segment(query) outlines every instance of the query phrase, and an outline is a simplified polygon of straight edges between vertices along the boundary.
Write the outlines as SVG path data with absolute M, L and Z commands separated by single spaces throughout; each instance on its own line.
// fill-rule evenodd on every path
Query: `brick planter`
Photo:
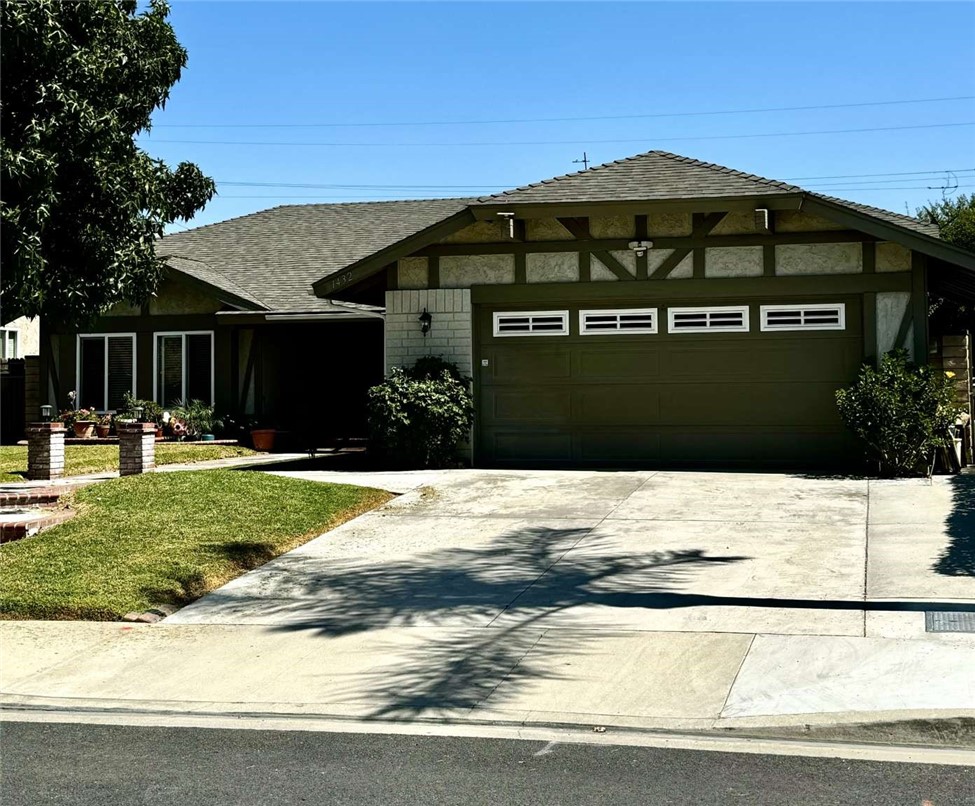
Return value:
M 139 474 L 153 470 L 155 466 L 155 447 L 156 427 L 154 423 L 118 423 L 117 428 L 120 452 L 120 476 Z
M 28 478 L 32 480 L 54 480 L 62 477 L 64 472 L 64 450 L 65 428 L 63 423 L 42 423 L 31 423 L 27 428 L 28 444 Z

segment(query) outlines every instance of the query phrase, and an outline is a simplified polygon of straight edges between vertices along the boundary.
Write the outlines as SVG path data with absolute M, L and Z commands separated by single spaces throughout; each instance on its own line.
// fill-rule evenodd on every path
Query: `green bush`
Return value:
M 864 364 L 855 383 L 850 388 L 836 392 L 837 404 L 843 421 L 865 444 L 868 459 L 877 463 L 880 475 L 888 477 L 928 475 L 933 449 L 951 445 L 951 429 L 959 413 L 949 375 L 927 366 L 917 366 L 909 361 L 905 350 L 897 350 L 884 355 L 878 369 Z
M 469 382 L 461 377 L 457 369 L 444 366 L 437 375 L 424 376 L 428 368 L 408 370 L 394 369 L 382 383 L 369 389 L 367 410 L 372 449 L 385 460 L 402 467 L 445 467 L 456 461 L 458 448 L 468 437 L 473 421 L 473 404 Z

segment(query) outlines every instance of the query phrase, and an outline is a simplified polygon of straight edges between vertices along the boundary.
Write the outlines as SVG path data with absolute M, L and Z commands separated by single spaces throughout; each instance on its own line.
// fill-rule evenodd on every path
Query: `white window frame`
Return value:
M 158 345 L 159 337 L 166 337 L 181 336 L 181 360 L 182 364 L 181 391 L 180 400 L 185 400 L 187 381 L 186 336 L 199 335 L 209 335 L 211 346 L 210 375 L 210 406 L 215 405 L 215 345 L 214 330 L 199 330 L 197 331 L 154 331 L 152 341 L 153 371 L 153 385 L 152 400 L 158 402 Z M 162 403 L 163 407 L 171 404 Z
M 645 335 L 658 333 L 658 308 L 599 309 L 579 310 L 579 335 Z M 617 329 L 603 328 L 588 329 L 586 319 L 589 315 L 605 316 L 648 315 L 652 318 L 650 327 L 626 328 L 620 328 L 617 318 Z
M 108 339 L 128 337 L 132 344 L 132 388 L 130 392 L 134 398 L 138 397 L 136 390 L 137 382 L 137 351 L 138 341 L 136 332 L 120 332 L 116 333 L 90 333 L 76 334 L 76 367 L 75 386 L 76 394 L 81 395 L 81 343 L 83 339 L 92 339 L 99 338 L 103 339 L 104 349 L 104 368 L 103 394 L 102 403 L 106 406 L 97 410 L 104 412 L 117 411 L 107 408 L 108 398 Z M 79 401 L 79 405 L 84 405 Z
M 841 331 L 846 329 L 845 303 L 823 303 L 819 304 L 812 304 L 790 305 L 786 304 L 760 305 L 760 325 L 761 331 L 797 331 L 826 330 Z M 836 309 L 838 313 L 838 323 L 787 324 L 783 325 L 775 324 L 769 324 L 767 320 L 767 313 L 777 311 L 799 311 L 801 320 L 805 318 L 805 312 L 812 310 L 821 310 L 824 309 Z
M 0 328 L 0 347 L 3 347 L 0 351 L 0 358 L 7 360 L 20 358 L 20 331 L 15 328 Z M 8 351 L 8 347 L 12 345 L 12 351 Z
M 704 333 L 708 334 L 746 332 L 750 332 L 749 305 L 739 306 L 709 306 L 675 307 L 668 309 L 668 333 L 684 334 L 689 333 Z M 726 313 L 729 312 L 740 312 L 742 316 L 742 323 L 733 327 L 727 326 L 680 327 L 674 328 L 675 314 L 697 313 L 696 314 Z
M 493 313 L 493 337 L 528 337 L 551 336 L 569 336 L 569 310 L 549 310 L 547 311 L 497 311 Z M 521 317 L 544 316 L 560 316 L 562 320 L 562 330 L 551 330 L 520 332 L 499 332 L 499 322 L 502 317 L 513 317 L 511 316 Z

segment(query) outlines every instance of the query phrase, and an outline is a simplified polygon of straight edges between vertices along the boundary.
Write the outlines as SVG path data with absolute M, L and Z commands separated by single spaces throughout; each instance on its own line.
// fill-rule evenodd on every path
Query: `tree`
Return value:
M 939 202 L 933 202 L 917 210 L 917 218 L 922 221 L 937 224 L 940 229 L 942 240 L 975 253 L 975 194 L 968 196 L 963 194 L 954 199 L 945 199 Z
M 922 221 L 939 225 L 942 239 L 953 245 L 975 252 L 975 195 L 967 196 L 963 194 L 952 200 L 946 199 L 939 202 L 932 202 L 917 211 L 917 218 Z M 929 319 L 932 331 L 939 333 L 960 333 L 975 330 L 975 314 L 970 303 L 941 297 L 931 297 L 929 301 Z
M 0 161 L 0 221 L 2 225 L 0 296 L 4 320 L 39 315 L 70 325 L 82 325 L 120 301 L 141 304 L 156 290 L 164 265 L 154 252 L 154 243 L 171 221 L 189 219 L 215 194 L 215 184 L 192 163 L 182 162 L 174 170 L 137 147 L 134 137 L 150 128 L 152 111 L 163 107 L 188 58 L 167 19 L 170 7 L 162 0 L 151 0 L 148 8 L 137 14 L 137 0 L 88 0 L 79 3 L 56 0 L 0 0 Z

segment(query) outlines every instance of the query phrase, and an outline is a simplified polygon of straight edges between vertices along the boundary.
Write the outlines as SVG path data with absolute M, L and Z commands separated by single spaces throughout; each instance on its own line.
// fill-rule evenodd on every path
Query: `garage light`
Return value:
M 430 332 L 432 324 L 432 316 L 425 307 L 418 319 L 421 326 L 421 332 L 424 337 Z

